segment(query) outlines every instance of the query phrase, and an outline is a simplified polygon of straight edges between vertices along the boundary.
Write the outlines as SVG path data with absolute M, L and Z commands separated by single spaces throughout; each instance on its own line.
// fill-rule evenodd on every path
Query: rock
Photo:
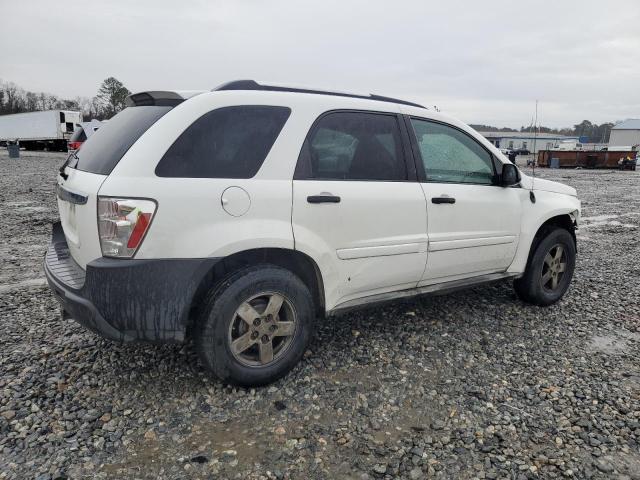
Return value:
M 422 469 L 415 467 L 409 473 L 409 478 L 412 480 L 418 480 L 424 477 L 424 475 Z
M 228 461 L 233 461 L 237 455 L 237 451 L 235 450 L 230 449 L 222 452 L 222 459 Z
M 593 462 L 594 466 L 599 470 L 604 473 L 611 473 L 614 471 L 614 467 L 607 461 L 603 459 L 598 459 Z
M 436 420 L 431 424 L 431 428 L 434 430 L 442 430 L 445 428 L 445 424 L 444 422 L 440 420 Z
M 0 413 L 1 416 L 7 420 L 12 420 L 14 417 L 15 419 L 16 414 L 15 410 L 7 410 Z
M 207 457 L 203 455 L 196 455 L 190 459 L 190 462 L 194 463 L 203 464 L 208 462 L 209 461 L 208 457 Z

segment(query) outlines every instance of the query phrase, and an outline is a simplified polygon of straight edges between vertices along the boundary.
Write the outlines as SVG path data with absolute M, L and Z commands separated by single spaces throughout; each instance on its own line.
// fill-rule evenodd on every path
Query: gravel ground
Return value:
M 0 162 L 0 479 L 17 478 L 327 478 L 365 479 L 390 478 L 601 478 L 640 479 L 640 188 L 640 172 L 568 170 L 538 170 L 538 176 L 563 181 L 577 188 L 583 201 L 584 222 L 579 234 L 579 255 L 573 285 L 564 300 L 551 308 L 537 308 L 517 301 L 509 283 L 355 313 L 324 321 L 302 363 L 286 378 L 267 388 L 246 390 L 228 387 L 205 375 L 190 346 L 117 345 L 101 339 L 71 321 L 61 321 L 56 302 L 44 284 L 41 261 L 56 214 L 53 188 L 56 169 L 65 158 L 59 154 L 33 154 L 11 161 L 3 151 Z

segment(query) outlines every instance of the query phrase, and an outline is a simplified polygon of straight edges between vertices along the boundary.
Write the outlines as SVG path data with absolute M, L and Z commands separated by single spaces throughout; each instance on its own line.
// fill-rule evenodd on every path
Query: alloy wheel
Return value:
M 229 326 L 228 339 L 231 352 L 236 360 L 247 366 L 257 367 L 267 365 L 282 357 L 290 346 L 297 326 L 295 309 L 291 303 L 281 294 L 273 292 L 263 292 L 244 301 L 237 309 Z
M 549 250 L 545 256 L 541 276 L 542 286 L 547 290 L 555 291 L 559 286 L 567 268 L 567 254 L 565 248 L 560 244 L 556 244 Z

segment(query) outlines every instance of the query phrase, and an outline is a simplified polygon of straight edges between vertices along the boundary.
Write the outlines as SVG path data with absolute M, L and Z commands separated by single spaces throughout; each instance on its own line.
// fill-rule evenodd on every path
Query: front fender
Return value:
M 566 215 L 570 216 L 577 226 L 580 216 L 581 204 L 579 198 L 572 196 L 558 193 L 543 191 L 535 191 L 536 202 L 534 203 L 529 200 L 527 194 L 527 200 L 523 202 L 522 213 L 521 233 L 516 254 L 512 263 L 507 271 L 511 273 L 523 273 L 526 267 L 532 244 L 536 234 L 544 223 L 555 217 Z

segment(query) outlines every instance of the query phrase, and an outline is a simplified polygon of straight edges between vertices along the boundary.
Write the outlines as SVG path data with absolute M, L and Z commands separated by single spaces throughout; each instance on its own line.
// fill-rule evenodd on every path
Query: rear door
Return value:
M 154 123 L 172 108 L 167 106 L 137 106 L 127 108 L 115 116 L 86 141 L 78 152 L 69 156 L 58 177 L 57 193 L 60 218 L 71 255 L 83 269 L 89 261 L 102 257 L 97 227 L 97 194 L 103 182 L 134 142 Z
M 419 173 L 427 204 L 429 243 L 429 257 L 421 285 L 490 273 L 505 271 L 514 257 L 520 233 L 521 207 L 517 189 L 498 186 L 493 155 L 467 132 L 449 124 L 412 117 L 409 122 L 414 148 L 419 159 Z
M 324 270 L 327 308 L 358 297 L 388 291 L 415 287 L 422 275 L 427 257 L 427 234 L 425 196 L 415 176 L 415 167 L 407 162 L 408 138 L 400 117 L 394 114 L 353 111 L 334 111 L 321 116 L 310 131 L 301 152 L 293 182 L 293 208 L 292 219 L 296 248 L 311 252 Z

